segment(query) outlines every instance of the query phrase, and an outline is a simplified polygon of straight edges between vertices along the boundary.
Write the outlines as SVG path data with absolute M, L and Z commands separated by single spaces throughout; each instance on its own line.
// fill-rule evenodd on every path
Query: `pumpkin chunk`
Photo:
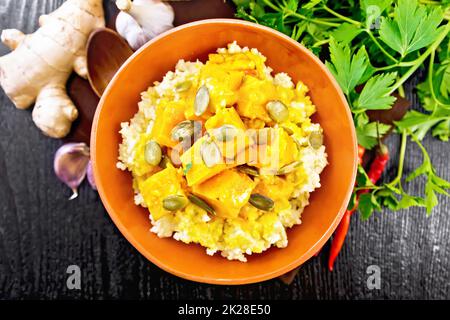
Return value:
M 268 197 L 274 201 L 275 205 L 275 211 L 282 210 L 286 209 L 290 207 L 289 198 L 294 190 L 294 184 L 286 179 L 278 176 L 273 176 L 269 175 L 267 176 L 261 176 L 258 180 L 257 185 L 254 190 L 255 193 L 259 193 L 264 195 Z
M 174 195 L 185 195 L 182 185 L 183 185 L 183 178 L 180 172 L 171 165 L 169 164 L 167 168 L 153 175 L 144 181 L 139 183 L 139 189 L 150 212 L 153 219 L 157 220 L 166 214 L 172 213 L 163 208 L 163 201 L 167 196 Z
M 208 132 L 214 136 L 214 129 L 222 127 L 225 125 L 230 125 L 237 129 L 237 130 L 232 133 L 235 133 L 235 137 L 227 141 L 216 141 L 219 148 L 227 163 L 231 163 L 236 160 L 240 165 L 246 161 L 237 161 L 237 156 L 245 150 L 252 142 L 246 134 L 245 130 L 245 126 L 239 115 L 233 107 L 230 108 L 224 108 L 218 109 L 215 115 L 206 121 L 205 126 Z
M 233 107 L 228 108 L 221 108 L 217 110 L 215 115 L 208 119 L 205 123 L 205 127 L 207 131 L 210 131 L 211 129 L 218 128 L 226 124 L 232 125 L 238 129 L 245 130 L 245 126 L 239 115 Z
M 200 184 L 194 186 L 192 190 L 194 194 L 208 202 L 215 210 L 218 215 L 222 217 L 231 218 L 237 217 L 241 208 L 247 203 L 256 183 L 245 174 L 241 173 L 234 169 L 223 171 L 223 172 Z
M 258 134 L 264 133 L 263 135 L 259 135 L 257 139 L 261 139 L 262 136 L 267 141 L 250 146 L 248 150 L 248 155 L 247 160 L 249 164 L 265 170 L 269 173 L 274 170 L 277 170 L 284 166 L 292 163 L 298 159 L 299 153 L 297 145 L 292 137 L 282 128 L 272 128 L 264 132 L 258 129 Z
M 237 110 L 240 115 L 250 119 L 260 119 L 266 122 L 270 122 L 271 120 L 266 110 L 266 104 L 276 96 L 276 92 L 275 87 L 270 80 L 261 80 L 252 76 L 246 76 L 241 86 L 237 103 Z
M 201 183 L 206 180 L 226 169 L 227 165 L 223 161 L 211 167 L 208 167 L 203 160 L 201 151 L 203 143 L 207 140 L 206 135 L 196 141 L 192 147 L 182 154 L 180 158 L 186 178 L 188 186 L 192 186 L 196 184 Z
M 161 101 L 156 110 L 156 116 L 152 130 L 151 135 L 160 145 L 164 146 L 173 147 L 179 143 L 171 139 L 171 132 L 174 127 L 179 123 L 185 119 L 185 104 L 181 101 Z

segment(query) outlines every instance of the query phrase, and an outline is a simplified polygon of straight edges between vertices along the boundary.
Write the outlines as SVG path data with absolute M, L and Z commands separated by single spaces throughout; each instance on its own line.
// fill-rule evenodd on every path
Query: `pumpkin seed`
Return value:
M 173 128 L 171 132 L 171 136 L 172 140 L 181 142 L 182 141 L 192 137 L 194 135 L 195 129 L 195 121 L 191 120 L 186 120 L 179 123 Z
M 221 162 L 222 158 L 222 155 L 219 148 L 215 142 L 209 140 L 205 140 L 207 141 L 204 141 L 201 147 L 201 155 L 204 162 L 206 166 L 210 168 L 217 164 Z
M 266 108 L 269 113 L 269 115 L 272 119 L 273 120 L 278 123 L 283 122 L 287 120 L 289 116 L 289 111 L 285 104 L 278 100 L 272 100 L 274 101 L 270 101 L 266 104 Z
M 184 92 L 188 90 L 192 85 L 192 81 L 188 80 L 186 80 L 179 83 L 175 86 L 175 90 L 178 92 Z
M 284 125 L 281 125 L 281 128 L 285 130 L 288 135 L 290 135 L 294 134 L 294 131 L 290 128 Z
M 298 150 L 301 151 L 303 147 L 299 140 L 297 138 L 293 137 L 293 139 L 295 143 Z
M 192 194 L 190 194 L 189 193 L 188 198 L 194 205 L 196 205 L 206 211 L 207 213 L 215 215 L 215 212 L 213 208 L 203 200 L 196 196 Z
M 283 175 L 291 172 L 295 170 L 301 163 L 300 161 L 296 161 L 284 166 L 278 170 L 277 175 Z
M 274 201 L 271 199 L 263 195 L 256 193 L 250 196 L 249 202 L 255 207 L 261 210 L 266 211 L 270 211 L 274 206 Z
M 255 177 L 259 176 L 259 172 L 257 168 L 246 165 L 242 165 L 237 167 L 238 171 L 242 172 L 243 173 L 247 174 L 251 176 L 255 176 Z
M 315 149 L 316 149 L 320 148 L 323 144 L 323 134 L 319 132 L 312 132 L 309 138 L 310 145 Z
M 197 116 L 201 116 L 206 110 L 209 104 L 210 98 L 210 96 L 208 88 L 204 85 L 202 85 L 198 90 L 195 98 L 194 105 L 194 114 Z
M 238 134 L 238 130 L 235 126 L 227 124 L 213 130 L 213 134 L 216 139 L 221 142 L 227 142 L 235 138 Z
M 162 152 L 161 148 L 157 142 L 153 140 L 150 140 L 146 145 L 145 147 L 144 156 L 147 163 L 154 166 L 158 165 L 161 161 L 162 157 Z
M 187 205 L 188 201 L 183 195 L 171 195 L 163 199 L 163 208 L 170 211 L 174 211 L 179 210 L 183 208 Z

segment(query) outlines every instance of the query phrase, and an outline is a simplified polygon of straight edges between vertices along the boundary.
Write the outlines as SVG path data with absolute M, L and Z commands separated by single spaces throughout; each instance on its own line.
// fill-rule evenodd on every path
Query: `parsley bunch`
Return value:
M 303 1 L 295 0 L 233 0 L 237 8 L 237 17 L 268 26 L 284 33 L 303 44 L 323 60 L 340 85 L 349 103 L 353 116 L 359 145 L 367 149 L 373 149 L 382 137 L 392 129 L 401 136 L 401 143 L 397 175 L 394 179 L 379 186 L 372 184 L 363 168 L 359 168 L 356 190 L 370 190 L 361 196 L 358 208 L 363 218 L 367 218 L 375 211 L 379 211 L 383 206 L 395 210 L 416 206 L 424 206 L 429 215 L 438 202 L 437 194 L 449 195 L 450 183 L 438 176 L 421 141 L 428 132 L 446 142 L 450 135 L 450 0 L 344 0 L 340 1 L 316 0 Z M 424 112 L 410 110 L 402 120 L 395 123 L 395 128 L 385 124 L 370 121 L 367 111 L 391 109 L 396 101 L 394 93 L 404 97 L 403 85 L 421 67 L 428 69 L 426 80 L 417 87 Z M 423 163 L 404 180 L 403 165 L 409 140 L 416 143 L 423 152 Z M 410 195 L 404 189 L 402 184 L 413 180 L 422 175 L 427 179 L 422 196 Z

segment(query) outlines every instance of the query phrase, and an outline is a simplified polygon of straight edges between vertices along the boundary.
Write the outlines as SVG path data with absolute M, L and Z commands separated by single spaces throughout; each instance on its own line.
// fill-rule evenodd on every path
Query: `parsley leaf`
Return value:
M 438 203 L 437 193 L 445 195 L 450 197 L 450 195 L 447 190 L 450 190 L 450 182 L 438 177 L 433 166 L 430 158 L 426 150 L 415 135 L 411 133 L 411 138 L 418 145 L 422 152 L 423 156 L 423 163 L 417 168 L 407 177 L 406 181 L 408 182 L 422 175 L 426 177 L 425 192 L 425 198 L 424 202 L 428 216 L 431 214 L 432 210 Z
M 360 195 L 358 209 L 360 213 L 363 220 L 367 219 L 371 216 L 374 211 L 378 211 L 382 209 L 377 199 L 373 193 L 365 193 Z
M 358 143 L 362 146 L 367 149 L 371 149 L 377 145 L 378 139 L 376 131 L 376 124 L 377 123 L 373 122 L 366 125 L 356 127 L 356 132 Z M 380 136 L 386 134 L 389 130 L 391 126 L 384 124 L 379 124 L 379 132 Z
M 239 18 L 253 22 L 258 23 L 258 20 L 254 17 L 246 12 L 245 7 L 239 7 L 236 12 L 235 16 L 238 18 Z
M 359 164 L 357 173 L 356 182 L 357 186 L 362 187 L 360 186 L 368 187 L 373 186 L 373 184 L 367 174 L 363 167 L 360 165 Z
M 364 31 L 356 25 L 348 23 L 343 23 L 331 33 L 331 36 L 337 41 L 344 45 L 346 45 L 350 43 L 354 38 Z
M 447 64 L 442 66 L 443 68 L 441 69 L 442 75 L 442 81 L 440 87 L 440 91 L 441 95 L 445 97 L 445 98 L 449 98 L 450 88 L 450 59 Z
M 188 175 L 187 174 L 192 168 L 193 165 L 190 161 L 183 170 L 184 175 Z
M 380 138 L 384 135 L 390 130 L 391 126 L 381 123 L 369 122 L 367 115 L 363 114 L 359 114 L 355 116 L 355 121 L 356 133 L 359 146 L 360 145 L 367 149 L 371 149 L 378 144 L 378 138 Z M 376 130 L 378 125 L 378 131 Z
M 397 127 L 401 130 L 408 129 L 416 136 L 418 140 L 422 140 L 428 132 L 432 129 L 432 135 L 438 137 L 444 141 L 448 141 L 450 136 L 450 109 L 443 108 L 439 108 L 434 112 L 429 114 L 416 111 L 412 110 L 407 113 L 403 119 L 395 123 Z
M 286 5 L 286 9 L 291 10 L 291 11 L 296 12 L 298 8 L 299 2 L 298 0 L 287 0 Z
M 409 208 L 413 206 L 417 206 L 421 207 L 425 206 L 425 202 L 423 198 L 406 194 L 404 193 L 402 196 L 402 197 L 398 203 L 397 204 L 396 210 Z
M 403 57 L 412 52 L 425 47 L 433 43 L 439 33 L 438 28 L 443 19 L 443 11 L 439 6 L 428 10 L 423 6 L 419 6 L 417 0 L 399 0 L 394 10 L 394 15 L 393 19 L 383 19 L 380 26 L 380 39 L 393 50 L 398 52 Z
M 370 78 L 364 87 L 358 98 L 354 103 L 354 107 L 358 109 L 375 110 L 390 109 L 397 98 L 390 95 L 390 92 L 396 78 L 396 73 L 383 73 Z
M 326 65 L 340 85 L 344 93 L 348 96 L 360 82 L 365 72 L 369 65 L 368 60 L 367 53 L 363 45 L 353 56 L 349 46 L 338 43 L 334 38 L 331 38 L 330 45 L 330 53 L 331 63 L 327 61 Z
M 438 138 L 443 141 L 449 141 L 450 133 L 450 118 L 446 118 L 448 119 L 442 121 L 437 125 L 433 128 L 432 133 L 433 136 Z

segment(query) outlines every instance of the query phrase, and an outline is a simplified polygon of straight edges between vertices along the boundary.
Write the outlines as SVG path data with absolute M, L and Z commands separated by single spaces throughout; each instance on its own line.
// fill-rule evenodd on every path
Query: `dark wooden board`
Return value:
M 440 197 L 440 203 L 431 216 L 427 218 L 423 209 L 414 209 L 397 213 L 385 211 L 364 222 L 353 215 L 350 233 L 333 273 L 326 270 L 328 246 L 324 248 L 320 256 L 304 264 L 292 285 L 287 286 L 276 280 L 245 286 L 218 286 L 199 284 L 177 278 L 161 270 L 147 261 L 126 241 L 109 218 L 96 193 L 84 184 L 77 200 L 69 202 L 70 192 L 55 177 L 52 170 L 53 154 L 62 142 L 44 137 L 32 123 L 30 111 L 17 111 L 1 90 L 0 95 L 0 299 L 22 299 L 27 298 L 108 299 L 127 298 L 150 299 L 303 299 L 377 299 L 408 298 L 437 299 L 450 298 L 450 200 Z M 37 27 L 37 17 L 56 8 L 63 0 L 0 0 L 0 29 L 12 27 L 31 32 Z M 440 175 L 450 180 L 449 164 L 450 144 L 427 137 L 424 142 Z M 74 264 L 80 266 L 82 274 L 81 290 L 68 290 L 66 286 L 66 267 Z M 367 267 L 375 264 L 381 268 L 381 289 L 371 291 L 366 287 Z M 407 174 L 421 162 L 420 150 L 411 144 L 408 148 L 405 169 Z M 410 82 L 405 89 L 415 109 L 419 107 Z M 384 179 L 392 178 L 396 173 L 394 155 Z M 423 188 L 423 180 L 406 186 L 409 191 L 417 192 Z M 393 137 L 388 140 L 393 155 L 398 148 L 398 138 Z M 9 51 L 0 45 L 0 55 Z

